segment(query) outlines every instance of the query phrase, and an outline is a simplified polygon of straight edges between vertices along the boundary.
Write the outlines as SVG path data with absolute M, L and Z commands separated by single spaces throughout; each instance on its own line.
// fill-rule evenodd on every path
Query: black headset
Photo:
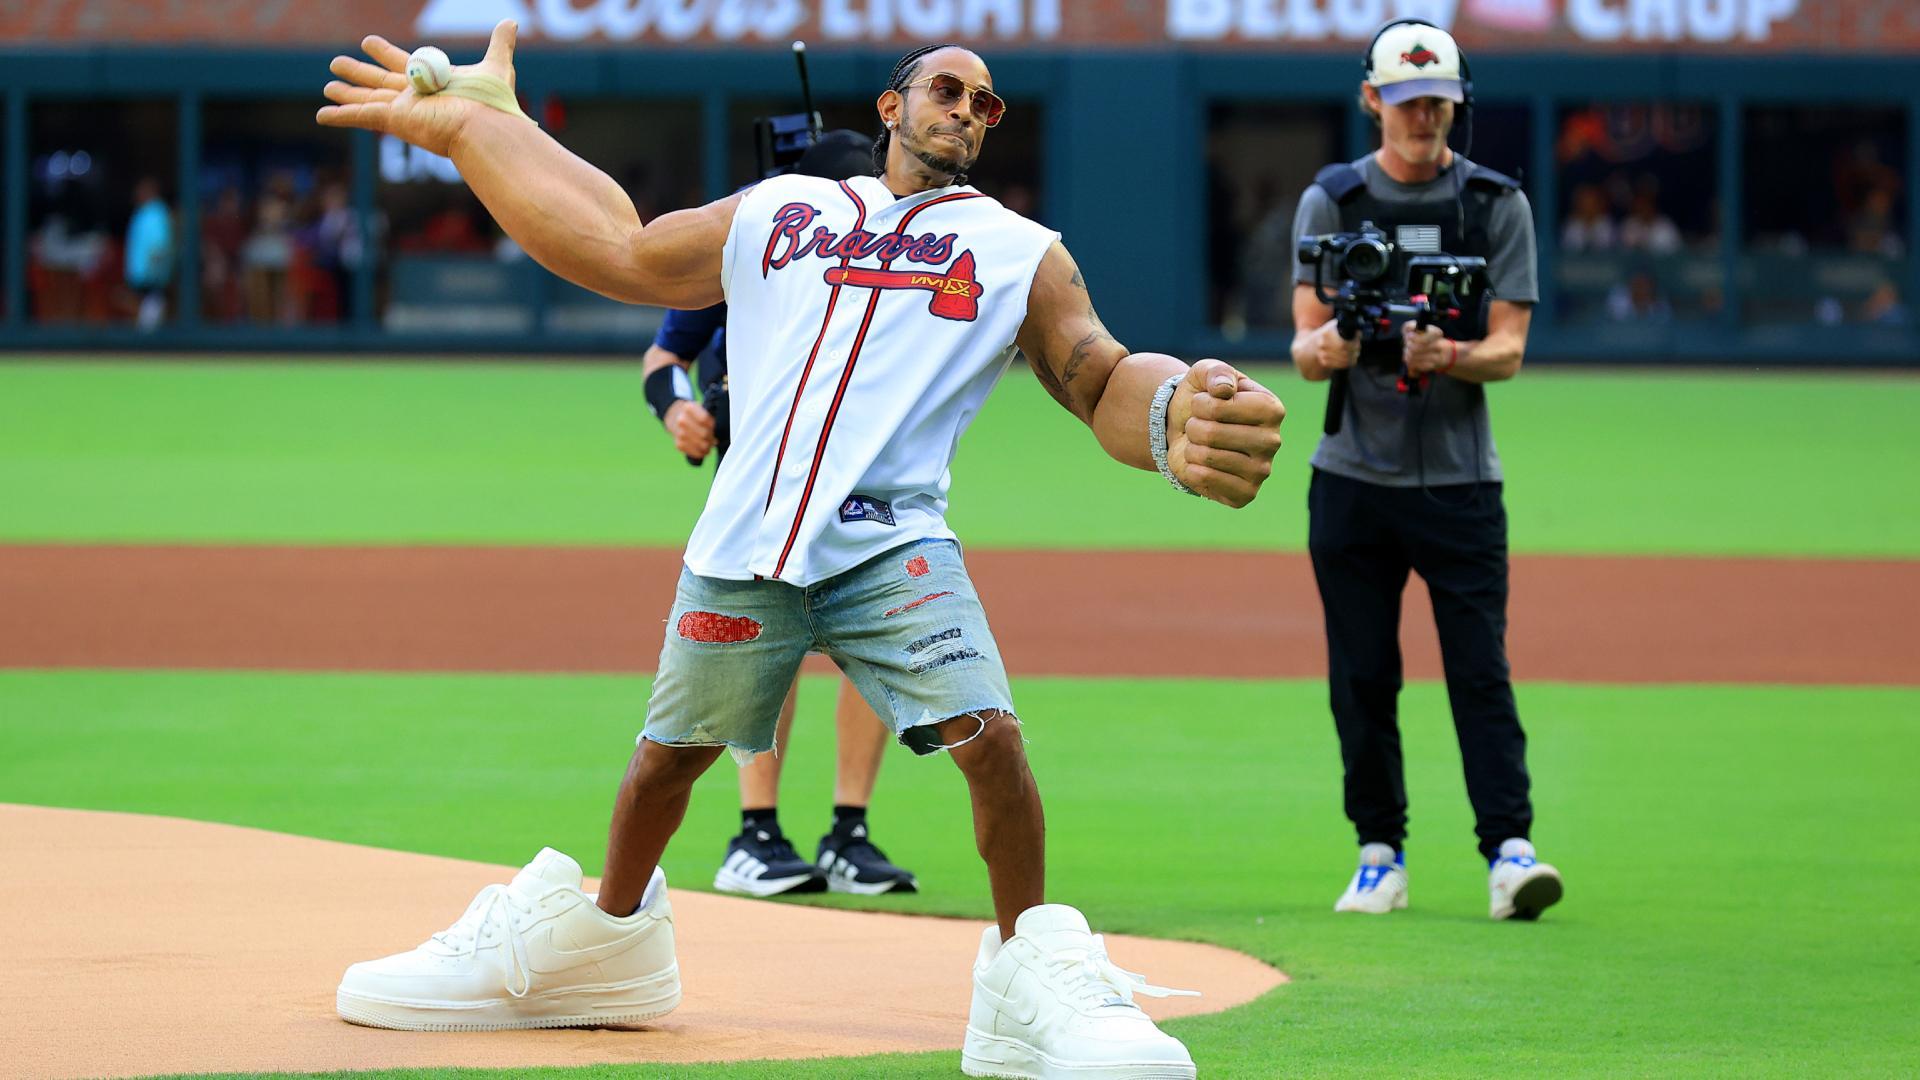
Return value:
M 1472 117 L 1474 102 L 1473 83 L 1470 64 L 1466 53 L 1454 39 L 1459 58 L 1463 99 L 1459 108 L 1459 119 L 1455 126 L 1461 134 L 1462 147 L 1456 152 L 1469 157 L 1472 144 Z M 1381 37 L 1392 28 L 1405 25 L 1427 26 L 1441 33 L 1448 33 L 1444 29 L 1424 19 L 1412 18 L 1400 18 L 1384 24 L 1371 39 L 1363 55 L 1363 80 L 1370 81 L 1373 71 L 1373 52 Z

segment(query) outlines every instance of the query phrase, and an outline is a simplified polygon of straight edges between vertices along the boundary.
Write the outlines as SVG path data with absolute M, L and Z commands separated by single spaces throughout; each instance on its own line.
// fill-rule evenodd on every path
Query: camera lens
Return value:
M 1388 268 L 1389 254 L 1386 246 L 1379 241 L 1369 238 L 1356 241 L 1348 247 L 1343 256 L 1344 276 L 1361 283 L 1371 283 L 1384 276 Z

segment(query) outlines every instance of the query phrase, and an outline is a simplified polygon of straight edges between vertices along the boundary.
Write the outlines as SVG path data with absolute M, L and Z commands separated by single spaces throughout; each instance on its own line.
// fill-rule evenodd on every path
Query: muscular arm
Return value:
M 666 214 L 643 224 L 630 198 L 617 183 L 531 124 L 487 108 L 465 123 L 450 145 L 450 155 L 462 176 L 503 229 L 544 267 L 571 282 L 617 300 L 679 308 L 703 308 L 723 300 L 721 280 L 722 253 L 741 195 L 734 195 L 701 207 Z
M 1143 469 L 1156 469 L 1146 444 L 1146 408 L 1160 382 L 1171 375 L 1185 372 L 1188 366 L 1173 356 L 1152 353 L 1132 354 L 1112 336 L 1093 308 L 1083 275 L 1063 245 L 1056 241 L 1044 256 L 1031 287 L 1027 318 L 1015 342 L 1042 384 L 1059 403 L 1091 427 L 1104 449 L 1119 461 Z M 1124 402 L 1137 399 L 1137 416 L 1124 415 Z
M 411 90 L 404 74 L 408 54 L 383 38 L 368 36 L 362 46 L 375 63 L 337 56 L 330 68 L 341 79 L 325 86 L 326 97 L 335 104 L 320 109 L 316 120 L 326 126 L 355 127 L 391 134 L 430 151 L 452 157 L 463 178 L 510 237 L 543 266 L 573 283 L 621 301 L 687 308 L 705 307 L 722 300 L 722 253 L 739 197 L 734 195 L 699 208 L 667 214 L 643 224 L 630 198 L 610 177 L 573 154 L 525 118 L 459 94 L 463 86 L 500 86 L 502 96 L 512 96 L 515 24 L 505 20 L 496 27 L 485 58 L 479 64 L 456 68 L 451 90 L 423 97 Z
M 1056 241 L 1043 258 L 1030 291 L 1027 316 L 1015 342 L 1048 392 L 1092 429 L 1102 448 L 1118 461 L 1145 470 L 1157 469 L 1149 450 L 1148 411 L 1156 390 L 1170 376 L 1187 375 L 1168 407 L 1169 462 L 1176 475 L 1191 488 L 1212 499 L 1238 507 L 1250 501 L 1270 470 L 1272 457 L 1280 445 L 1279 426 L 1285 410 L 1271 393 L 1219 360 L 1202 360 L 1191 368 L 1175 357 L 1156 353 L 1131 353 L 1111 335 L 1093 308 L 1083 275 L 1064 246 Z

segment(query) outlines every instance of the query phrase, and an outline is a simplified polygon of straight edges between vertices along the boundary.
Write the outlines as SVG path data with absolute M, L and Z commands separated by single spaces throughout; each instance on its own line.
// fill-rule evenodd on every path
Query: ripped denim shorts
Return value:
M 821 652 L 834 660 L 901 742 L 921 755 L 941 749 L 940 736 L 928 726 L 950 718 L 989 711 L 1014 714 L 1004 666 L 957 545 L 953 540 L 927 539 L 900 546 L 825 581 L 804 587 L 772 580 L 731 580 L 700 577 L 683 568 L 640 738 L 669 745 L 727 745 L 741 762 L 773 749 L 779 709 L 806 652 Z

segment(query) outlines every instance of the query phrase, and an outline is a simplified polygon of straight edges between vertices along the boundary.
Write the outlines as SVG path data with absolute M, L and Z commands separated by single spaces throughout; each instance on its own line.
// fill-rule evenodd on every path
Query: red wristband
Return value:
M 1459 347 L 1458 342 L 1452 339 L 1447 339 L 1451 349 L 1449 361 L 1445 366 L 1439 369 L 1440 373 L 1450 372 L 1457 363 L 1459 355 Z

